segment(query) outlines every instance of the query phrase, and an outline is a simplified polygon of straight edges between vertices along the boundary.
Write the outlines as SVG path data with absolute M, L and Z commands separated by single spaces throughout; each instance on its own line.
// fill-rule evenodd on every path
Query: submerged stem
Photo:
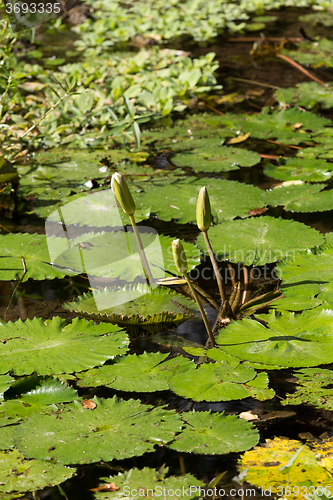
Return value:
M 148 262 L 146 256 L 142 243 L 140 236 L 134 217 L 134 215 L 129 215 L 133 229 L 137 243 L 139 249 L 141 261 L 147 277 L 148 284 L 152 284 L 153 280 L 153 276 L 152 276 Z

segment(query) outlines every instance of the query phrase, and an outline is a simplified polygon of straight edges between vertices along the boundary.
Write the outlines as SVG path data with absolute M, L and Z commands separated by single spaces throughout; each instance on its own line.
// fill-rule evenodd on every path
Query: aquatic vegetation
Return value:
M 328 81 L 332 41 L 328 39 L 271 42 L 268 25 L 282 21 L 279 13 L 261 16 L 282 6 L 295 6 L 297 2 L 223 2 L 192 0 L 119 3 L 100 0 L 92 5 L 91 16 L 72 30 L 77 38 L 70 50 L 48 52 L 41 39 L 27 39 L 27 33 L 12 34 L 2 20 L 0 92 L 1 194 L 0 276 L 3 293 L 0 339 L 0 499 L 10 499 L 55 486 L 50 495 L 68 495 L 78 473 L 86 477 L 90 472 L 91 496 L 97 499 L 124 498 L 126 487 L 152 497 L 148 489 L 168 488 L 164 498 L 175 498 L 168 490 L 192 487 L 189 498 L 199 497 L 194 487 L 230 486 L 237 471 L 229 455 L 231 473 L 224 482 L 227 453 L 239 453 L 239 480 L 277 493 L 280 485 L 288 498 L 300 498 L 301 485 L 307 484 L 307 498 L 320 498 L 319 486 L 329 489 L 332 477 L 331 440 L 318 435 L 330 425 L 333 350 L 332 321 L 332 230 L 332 108 L 331 83 L 298 82 L 297 77 L 264 81 L 242 78 L 233 71 L 234 55 L 197 47 L 219 37 L 219 45 L 237 43 L 219 36 L 252 31 L 257 45 L 261 43 L 255 30 L 267 30 L 274 54 L 288 55 Z M 331 2 L 315 1 L 316 10 L 304 16 L 305 32 L 332 26 Z M 294 437 L 298 439 L 267 438 L 282 432 L 274 422 L 290 418 L 288 433 L 293 435 L 300 422 L 316 436 L 313 443 L 309 432 Z M 209 468 L 191 475 L 191 454 L 216 458 L 216 474 Z M 67 32 L 60 20 L 45 24 L 43 37 Z M 250 67 L 255 55 L 249 44 L 245 63 Z M 190 51 L 166 47 L 169 43 L 185 45 Z M 228 78 L 218 66 L 222 59 L 228 67 Z M 137 457 L 136 469 L 125 460 Z M 287 61 L 278 58 L 279 69 Z M 272 67 L 278 59 L 270 54 Z M 256 71 L 263 62 L 256 58 Z

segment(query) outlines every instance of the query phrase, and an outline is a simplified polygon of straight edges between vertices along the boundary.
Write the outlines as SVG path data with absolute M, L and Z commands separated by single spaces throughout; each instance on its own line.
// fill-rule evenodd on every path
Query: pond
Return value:
M 1 21 L 1 181 L 0 424 L 0 499 L 25 498 L 76 499 L 173 498 L 329 498 L 333 487 L 332 432 L 333 301 L 330 291 L 333 283 L 332 114 L 332 45 L 333 5 L 290 2 L 234 3 L 196 2 L 113 2 L 88 0 L 64 17 L 25 31 L 13 32 L 5 16 Z

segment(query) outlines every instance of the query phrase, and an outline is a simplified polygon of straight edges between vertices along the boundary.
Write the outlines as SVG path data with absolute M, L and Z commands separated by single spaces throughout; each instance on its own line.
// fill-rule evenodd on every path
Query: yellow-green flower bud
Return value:
M 120 173 L 116 173 L 112 175 L 111 183 L 111 187 L 114 194 L 126 214 L 133 215 L 136 209 L 135 202 L 130 192 L 127 183 Z
M 203 232 L 207 232 L 212 222 L 211 209 L 209 197 L 206 187 L 201 187 L 198 197 L 196 211 L 197 225 L 199 229 Z
M 179 239 L 173 240 L 172 247 L 174 261 L 177 269 L 179 273 L 183 274 L 187 273 L 187 260 L 185 252 L 183 247 L 182 244 Z

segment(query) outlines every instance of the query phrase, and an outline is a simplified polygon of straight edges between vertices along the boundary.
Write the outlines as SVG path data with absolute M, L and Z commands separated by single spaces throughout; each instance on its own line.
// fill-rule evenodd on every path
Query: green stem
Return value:
M 206 314 L 199 299 L 195 290 L 191 283 L 187 273 L 184 273 L 184 277 L 195 299 L 197 303 L 202 317 L 212 346 L 215 346 L 216 344 L 210 325 Z
M 222 280 L 216 260 L 209 240 L 207 232 L 203 232 L 203 234 L 205 242 L 209 255 L 210 259 L 212 263 L 213 267 L 216 277 L 220 294 L 222 302 L 223 301 L 224 302 L 226 298 L 223 284 Z
M 151 273 L 142 243 L 140 236 L 134 217 L 134 215 L 129 215 L 133 229 L 137 243 L 139 249 L 141 261 L 146 274 L 147 280 L 148 280 L 148 284 L 152 284 L 153 282 L 153 277 Z

